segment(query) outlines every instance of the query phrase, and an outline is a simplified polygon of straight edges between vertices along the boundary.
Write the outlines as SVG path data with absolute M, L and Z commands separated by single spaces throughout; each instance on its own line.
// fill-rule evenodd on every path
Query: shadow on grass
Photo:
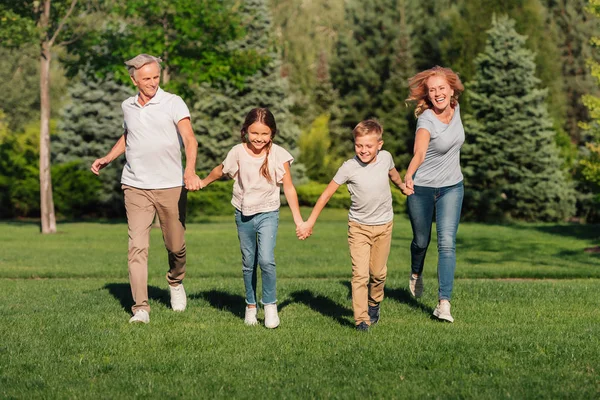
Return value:
M 245 309 L 245 299 L 244 297 L 217 290 L 209 290 L 190 295 L 189 297 L 193 299 L 197 298 L 206 300 L 215 309 L 228 311 L 237 317 L 244 319 Z
M 298 303 L 306 305 L 311 309 L 323 315 L 332 319 L 342 326 L 354 328 L 356 326 L 346 318 L 354 316 L 351 310 L 322 295 L 315 295 L 311 290 L 303 290 L 301 291 L 296 291 L 290 294 L 290 299 L 288 299 L 279 304 L 279 309 L 281 310 L 287 306 L 294 303 Z
M 392 299 L 400 303 L 405 304 L 413 308 L 420 310 L 425 313 L 431 316 L 434 309 L 420 302 L 413 298 L 409 290 L 405 288 L 398 288 L 394 289 L 385 287 L 384 292 L 385 290 L 385 297 Z
M 131 293 L 130 285 L 127 283 L 108 283 L 103 286 L 112 296 L 118 300 L 125 311 L 130 312 L 134 302 Z M 168 290 L 153 286 L 148 286 L 148 295 L 149 299 L 154 300 L 170 308 L 170 295 Z
M 386 287 L 384 289 L 385 298 L 389 298 L 394 300 L 400 303 L 405 304 L 411 307 L 422 311 L 427 314 L 431 315 L 434 309 L 414 299 L 411 294 L 407 289 L 403 288 L 398 288 L 394 289 Z M 351 281 L 340 281 L 340 283 L 348 288 L 348 297 L 351 298 L 352 294 Z

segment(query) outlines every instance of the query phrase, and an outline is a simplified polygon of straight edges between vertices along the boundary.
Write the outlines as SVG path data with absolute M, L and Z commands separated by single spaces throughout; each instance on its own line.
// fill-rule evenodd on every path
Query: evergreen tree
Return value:
M 476 59 L 475 77 L 469 86 L 473 116 L 465 119 L 468 144 L 463 149 L 464 170 L 467 192 L 465 203 L 465 214 L 476 219 L 489 219 L 507 217 L 528 220 L 559 221 L 571 216 L 574 211 L 574 189 L 562 169 L 551 120 L 545 102 L 546 90 L 536 88 L 540 81 L 535 76 L 535 65 L 533 52 L 525 48 L 525 37 L 518 34 L 515 29 L 515 21 L 506 17 L 493 18 L 485 49 Z
M 340 99 L 338 112 L 332 112 L 332 123 L 331 128 L 333 149 L 341 156 L 347 157 L 352 154 L 352 138 L 350 133 L 354 126 L 363 119 L 376 117 L 384 125 L 385 148 L 392 153 L 397 161 L 407 162 L 409 150 L 407 143 L 412 140 L 413 134 L 409 129 L 406 120 L 409 110 L 401 108 L 407 95 L 405 79 L 414 73 L 410 42 L 410 28 L 406 22 L 407 2 L 402 0 L 376 0 L 368 2 L 350 1 L 346 3 L 346 13 L 347 33 L 341 36 L 336 48 L 336 58 L 332 65 L 331 71 L 332 81 Z
M 82 168 L 88 169 L 95 159 L 107 153 L 123 133 L 123 116 L 121 108 L 121 103 L 133 94 L 133 90 L 114 81 L 110 75 L 103 79 L 99 80 L 83 77 L 69 89 L 70 101 L 63 109 L 59 129 L 59 133 L 53 140 L 52 147 L 53 161 L 60 164 L 79 161 Z M 120 188 L 120 177 L 125 158 L 121 157 L 112 163 L 110 167 L 103 170 L 99 177 L 102 183 L 102 189 L 98 198 L 101 208 L 100 213 L 112 216 L 122 215 L 123 211 L 122 202 L 122 192 Z
M 239 12 L 244 18 L 243 23 L 247 33 L 244 39 L 230 44 L 234 48 L 253 49 L 260 55 L 267 55 L 271 60 L 266 66 L 250 77 L 246 78 L 242 87 L 230 83 L 216 84 L 204 84 L 199 87 L 196 94 L 197 101 L 193 106 L 193 114 L 192 123 L 200 144 L 197 168 L 205 173 L 223 161 L 229 149 L 241 141 L 240 128 L 247 113 L 254 107 L 267 107 L 274 113 L 279 132 L 273 141 L 295 154 L 300 129 L 293 123 L 290 111 L 293 102 L 288 93 L 287 80 L 281 77 L 280 69 L 281 61 L 273 42 L 272 33 L 272 22 L 266 4 L 266 0 L 244 0 Z M 300 171 L 296 163 L 294 163 L 296 177 Z

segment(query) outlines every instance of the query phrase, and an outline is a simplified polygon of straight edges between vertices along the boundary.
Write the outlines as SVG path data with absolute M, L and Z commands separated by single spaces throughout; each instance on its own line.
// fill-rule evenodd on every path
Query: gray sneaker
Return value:
M 183 284 L 180 284 L 176 286 L 169 286 L 170 290 L 170 301 L 172 310 L 180 312 L 186 309 L 187 302 L 186 295 Z
M 415 277 L 411 272 L 409 283 L 409 288 L 411 293 L 414 297 L 419 298 L 423 295 L 424 286 L 422 274 Z
M 245 312 L 244 324 L 251 326 L 259 324 L 258 323 L 257 316 L 257 312 L 258 308 L 256 307 L 251 308 L 247 306 L 246 305 Z
M 278 316 L 277 305 L 275 304 L 265 304 L 264 307 L 265 321 L 264 319 L 265 327 L 272 329 L 276 328 L 280 325 L 280 320 Z
M 148 324 L 149 322 L 149 313 L 145 310 L 141 309 L 141 310 L 136 311 L 134 315 L 130 318 L 129 323 L 141 323 Z
M 439 319 L 442 320 L 450 322 L 454 322 L 454 318 L 452 316 L 450 312 L 450 302 L 446 300 L 441 300 L 438 304 L 433 312 L 433 315 Z

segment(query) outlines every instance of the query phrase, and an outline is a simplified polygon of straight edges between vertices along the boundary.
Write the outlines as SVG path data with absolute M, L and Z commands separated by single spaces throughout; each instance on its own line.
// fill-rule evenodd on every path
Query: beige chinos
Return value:
M 348 240 L 352 265 L 352 301 L 356 326 L 363 322 L 369 325 L 371 324 L 367 305 L 376 306 L 384 299 L 384 288 L 387 272 L 387 261 L 390 252 L 393 222 L 380 225 L 365 225 L 349 220 L 348 235 Z
M 129 246 L 128 255 L 128 261 L 129 277 L 134 304 L 132 308 L 133 313 L 142 309 L 149 312 L 147 280 L 148 282 L 148 255 L 150 232 L 156 212 L 158 213 L 164 242 L 168 253 L 169 267 L 166 277 L 169 284 L 175 286 L 181 283 L 185 276 L 186 264 L 186 248 L 184 236 L 185 226 L 187 190 L 183 187 L 179 187 L 164 189 L 139 189 L 123 184 L 124 199 L 128 223 Z

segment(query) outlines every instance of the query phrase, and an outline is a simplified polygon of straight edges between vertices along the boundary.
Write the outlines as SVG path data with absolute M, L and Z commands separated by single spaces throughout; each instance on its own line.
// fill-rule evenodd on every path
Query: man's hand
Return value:
M 95 175 L 99 175 L 100 170 L 107 166 L 110 162 L 107 157 L 103 157 L 95 160 L 92 165 L 90 169 Z
M 195 171 L 189 171 L 191 172 L 186 171 L 184 175 L 184 180 L 185 188 L 189 191 L 196 191 L 202 188 L 201 184 L 202 184 L 200 177 L 196 175 Z

